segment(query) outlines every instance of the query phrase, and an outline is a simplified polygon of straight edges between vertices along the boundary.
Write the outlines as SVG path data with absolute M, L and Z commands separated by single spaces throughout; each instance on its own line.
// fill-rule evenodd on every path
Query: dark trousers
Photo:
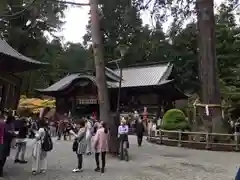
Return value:
M 103 170 L 105 168 L 106 160 L 106 152 L 103 152 L 99 153 L 95 153 L 95 159 L 97 168 L 100 168 L 100 164 L 99 159 L 100 154 L 101 154 L 102 168 Z
M 62 135 L 62 133 L 60 132 L 56 133 L 58 134 L 58 140 L 60 140 Z
M 3 176 L 3 168 L 6 162 L 7 157 L 6 156 L 1 159 L 3 160 L 0 160 L 0 177 Z
M 138 146 L 141 146 L 142 144 L 143 135 L 137 135 L 137 140 Z
M 20 142 L 16 144 L 17 146 L 17 150 L 15 158 L 15 160 L 19 160 L 24 161 L 25 160 L 24 156 L 25 158 L 26 146 L 26 142 Z M 20 154 L 20 159 L 19 157 Z
M 82 169 L 83 157 L 83 155 L 81 154 L 77 154 L 78 162 L 78 169 Z
M 64 141 L 65 140 L 67 140 L 67 136 L 66 132 L 63 132 Z

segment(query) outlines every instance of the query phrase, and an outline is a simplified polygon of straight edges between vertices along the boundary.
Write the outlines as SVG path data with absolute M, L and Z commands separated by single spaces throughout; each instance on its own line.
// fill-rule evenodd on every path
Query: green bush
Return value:
M 161 128 L 167 130 L 190 130 L 190 126 L 188 120 L 187 122 L 185 114 L 181 111 L 182 110 L 177 109 L 170 109 L 164 114 L 162 122 Z

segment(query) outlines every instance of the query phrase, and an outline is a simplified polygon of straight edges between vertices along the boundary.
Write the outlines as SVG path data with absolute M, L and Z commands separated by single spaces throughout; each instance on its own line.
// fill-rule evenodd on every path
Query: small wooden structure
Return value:
M 22 81 L 19 75 L 19 73 L 26 71 L 35 69 L 40 68 L 43 63 L 34 60 L 23 55 L 19 53 L 10 46 L 7 42 L 0 38 L 0 110 L 7 109 L 16 109 L 20 98 L 20 93 L 21 83 Z
M 240 147 L 239 141 L 240 139 L 240 135 L 239 133 L 229 134 L 219 133 L 197 132 L 179 131 L 171 131 L 165 130 L 159 129 L 161 130 L 152 131 L 149 133 L 148 140 L 151 142 L 172 146 L 185 147 L 196 149 L 203 149 L 219 151 L 239 151 Z M 219 137 L 216 139 L 222 139 L 219 141 L 211 141 L 213 137 Z
M 129 110 L 143 108 L 144 106 L 151 107 L 155 107 L 156 112 L 158 107 L 162 106 L 173 105 L 175 100 L 184 99 L 188 97 L 176 87 L 172 78 L 171 80 L 172 68 L 172 64 L 155 64 L 153 65 L 124 68 L 122 71 L 121 106 Z M 64 113 L 70 111 L 74 114 L 86 114 L 90 115 L 94 111 L 98 112 L 98 102 L 96 80 L 94 74 L 76 73 L 67 76 L 49 87 L 45 89 L 38 89 L 37 91 L 45 95 L 51 96 L 56 98 L 56 106 L 57 112 Z M 111 111 L 115 112 L 117 107 L 117 101 L 120 77 L 119 76 L 119 70 L 112 70 L 106 67 L 107 85 L 108 85 L 111 104 Z

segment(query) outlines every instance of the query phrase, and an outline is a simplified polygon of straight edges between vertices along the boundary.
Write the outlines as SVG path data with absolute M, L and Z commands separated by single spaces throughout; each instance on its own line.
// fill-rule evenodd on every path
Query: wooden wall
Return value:
M 56 108 L 57 112 L 62 114 L 71 111 L 73 114 L 78 106 L 83 106 L 93 104 L 97 104 L 97 89 L 96 85 L 92 82 L 88 80 L 86 81 L 80 81 L 76 82 L 70 87 L 68 89 L 57 96 L 56 97 Z
M 1 95 L 0 108 L 1 110 L 6 109 L 11 109 L 15 110 L 17 108 L 20 97 L 21 79 L 18 77 L 14 75 L 10 74 L 6 74 L 0 73 L 0 97 Z

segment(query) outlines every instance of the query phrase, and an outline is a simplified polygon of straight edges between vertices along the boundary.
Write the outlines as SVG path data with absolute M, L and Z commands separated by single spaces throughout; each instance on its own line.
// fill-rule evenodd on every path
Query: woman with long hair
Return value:
M 105 122 L 102 121 L 100 124 L 100 128 L 97 130 L 94 141 L 95 155 L 96 167 L 95 171 L 99 172 L 104 173 L 105 169 L 106 159 L 106 154 L 108 150 L 108 130 Z M 100 165 L 99 158 L 101 154 L 101 161 L 102 161 L 101 165 L 102 165 L 100 169 Z
M 86 139 L 87 147 L 86 151 L 87 155 L 91 155 L 92 151 L 92 142 L 91 144 L 92 136 L 92 124 L 89 119 L 87 119 L 85 120 L 86 130 Z
M 39 120 L 38 125 L 39 123 L 39 129 L 36 134 L 36 141 L 33 149 L 32 170 L 32 174 L 35 175 L 38 173 L 45 173 L 45 172 L 47 169 L 47 152 L 42 149 L 42 142 L 47 133 L 47 123 L 43 120 Z
M 77 156 L 78 160 L 77 168 L 73 169 L 73 172 L 82 172 L 83 170 L 82 163 L 83 165 L 83 154 L 85 154 L 87 145 L 86 140 L 86 134 L 85 121 L 81 120 L 78 124 L 79 125 L 79 129 L 77 134 L 76 135 L 72 129 L 71 131 L 69 132 L 75 136 L 74 144 L 76 144 L 76 146 L 73 151 L 76 151 Z

